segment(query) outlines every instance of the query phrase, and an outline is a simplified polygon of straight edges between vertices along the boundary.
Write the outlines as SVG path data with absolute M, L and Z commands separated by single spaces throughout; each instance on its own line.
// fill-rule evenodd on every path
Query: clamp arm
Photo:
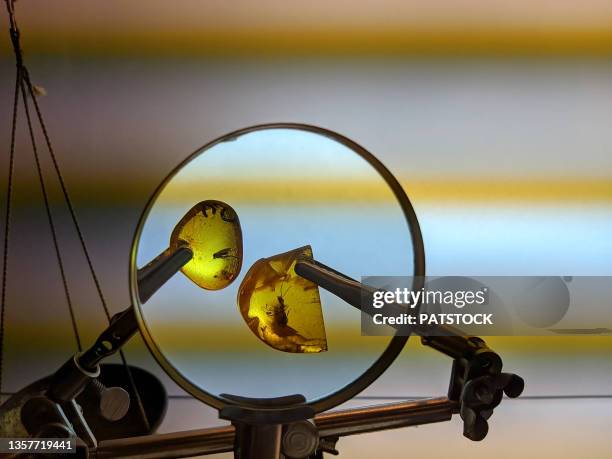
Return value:
M 478 337 L 466 336 L 461 330 L 446 326 L 435 326 L 436 337 L 431 335 L 433 327 L 415 326 L 410 330 L 420 336 L 422 344 L 432 348 L 452 358 L 453 363 L 448 394 L 449 400 L 459 403 L 461 416 L 464 422 L 464 435 L 471 440 L 478 441 L 483 439 L 489 430 L 487 420 L 491 415 L 494 408 L 500 404 L 504 393 L 511 398 L 518 397 L 524 389 L 524 381 L 520 376 L 509 373 L 502 373 L 503 362 L 500 356 L 488 347 L 484 340 Z M 361 311 L 364 299 L 372 295 L 377 290 L 365 285 L 311 258 L 302 258 L 296 263 L 295 273 L 311 281 L 342 299 L 352 306 Z

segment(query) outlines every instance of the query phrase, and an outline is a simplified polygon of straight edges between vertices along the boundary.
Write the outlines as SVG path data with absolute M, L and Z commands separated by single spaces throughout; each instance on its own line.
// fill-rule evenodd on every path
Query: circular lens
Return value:
M 229 134 L 199 149 L 166 178 L 150 201 L 140 221 L 133 244 L 131 262 L 131 290 L 139 324 L 147 345 L 166 372 L 185 390 L 217 409 L 228 403 L 220 394 L 254 398 L 267 398 L 301 394 L 317 412 L 328 409 L 363 390 L 388 367 L 407 341 L 405 337 L 361 337 L 361 312 L 325 290 L 295 274 L 294 265 L 302 256 L 311 258 L 358 280 L 365 275 L 424 275 L 424 255 L 418 223 L 409 202 L 399 184 L 377 159 L 352 141 L 330 131 L 305 125 L 277 124 L 249 128 Z M 144 304 L 139 303 L 139 281 L 151 273 L 152 260 L 166 259 L 183 250 L 173 272 Z M 212 203 L 203 214 L 202 203 Z

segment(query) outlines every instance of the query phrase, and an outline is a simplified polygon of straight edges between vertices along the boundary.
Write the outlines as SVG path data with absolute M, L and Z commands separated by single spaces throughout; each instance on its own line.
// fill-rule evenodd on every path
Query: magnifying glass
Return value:
M 357 144 L 333 132 L 306 125 L 277 124 L 258 126 L 231 133 L 198 150 L 167 177 L 148 204 L 138 226 L 131 254 L 130 281 L 133 306 L 117 314 L 92 347 L 66 362 L 41 389 L 45 395 L 29 398 L 21 410 L 31 414 L 60 404 L 70 418 L 84 424 L 75 399 L 84 387 L 100 374 L 99 362 L 119 349 L 139 327 L 147 345 L 165 371 L 186 391 L 219 411 L 219 417 L 232 421 L 232 429 L 194 433 L 193 451 L 208 453 L 235 450 L 240 457 L 279 458 L 281 445 L 289 457 L 305 457 L 318 450 L 334 452 L 330 438 L 386 428 L 448 420 L 453 413 L 462 413 L 465 437 L 480 441 L 488 431 L 487 419 L 504 395 L 519 396 L 524 384 L 519 376 L 502 372 L 502 360 L 483 340 L 451 330 L 448 335 L 422 337 L 422 343 L 454 359 L 448 397 L 322 414 L 364 390 L 390 366 L 405 344 L 409 336 L 365 337 L 360 336 L 361 297 L 372 290 L 355 279 L 364 274 L 413 276 L 413 291 L 424 278 L 424 250 L 416 216 L 400 184 L 379 161 Z M 108 442 L 96 448 L 107 458 L 145 445 L 165 457 L 174 454 L 176 438 L 172 436 Z M 41 419 L 27 415 L 27 432 L 35 430 Z M 96 442 L 85 425 L 82 433 L 94 447 Z M 251 267 L 242 274 L 242 263 Z
M 418 222 L 405 192 L 388 170 L 372 155 L 353 141 L 333 132 L 312 126 L 293 124 L 276 124 L 257 126 L 230 133 L 197 150 L 162 182 L 149 202 L 139 222 L 131 253 L 132 298 L 141 333 L 155 358 L 177 384 L 198 399 L 219 410 L 234 406 L 259 408 L 270 399 L 285 399 L 285 404 L 305 406 L 313 413 L 323 412 L 347 400 L 368 387 L 390 365 L 406 343 L 407 336 L 361 337 L 360 316 L 339 297 L 294 271 L 296 262 L 304 256 L 319 260 L 356 279 L 366 274 L 424 276 L 424 253 Z M 213 201 L 229 206 L 239 216 L 242 239 L 242 265 L 251 267 L 241 273 L 237 247 L 229 252 L 223 244 L 205 250 L 207 258 L 228 266 L 230 275 L 212 290 L 189 277 L 191 260 L 181 269 L 186 276 L 173 276 L 151 296 L 138 288 L 138 282 L 151 273 L 148 262 L 185 248 L 182 242 L 168 244 L 168 237 L 196 202 Z

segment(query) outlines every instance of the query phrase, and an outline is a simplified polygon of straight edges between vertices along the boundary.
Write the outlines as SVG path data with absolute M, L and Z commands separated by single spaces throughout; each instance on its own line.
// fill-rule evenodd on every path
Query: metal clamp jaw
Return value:
M 363 433 L 450 420 L 452 415 L 459 412 L 464 422 L 464 436 L 475 441 L 482 440 L 488 432 L 488 419 L 505 394 L 510 397 L 518 397 L 523 389 L 524 381 L 516 375 L 502 372 L 502 359 L 479 338 L 463 336 L 460 330 L 440 327 L 432 337 L 432 328 L 414 329 L 414 333 L 421 336 L 424 344 L 452 358 L 453 362 L 448 397 L 411 401 L 357 409 L 351 409 L 314 415 L 301 395 L 292 400 L 255 400 L 227 395 L 228 407 L 219 414 L 222 418 L 232 420 L 232 426 L 182 433 L 138 436 L 132 438 L 103 441 L 97 446 L 90 444 L 90 453 L 99 458 L 134 457 L 135 452 L 142 457 L 169 458 L 234 451 L 238 458 L 278 459 L 279 457 L 321 459 L 324 453 L 337 454 L 335 443 L 341 437 Z M 359 309 L 362 284 L 318 263 L 299 262 L 295 272 L 309 278 Z M 51 392 L 58 400 L 69 398 L 91 378 L 77 377 L 73 361 L 70 368 L 59 371 Z M 110 328 L 125 331 L 119 334 L 127 339 L 136 328 L 128 312 L 114 318 Z M 82 359 L 96 366 L 105 353 L 95 352 L 95 345 L 91 353 L 92 359 Z M 63 403 L 62 407 L 70 421 L 78 417 L 72 409 L 75 405 Z M 77 428 L 74 424 L 76 435 L 86 438 Z M 162 279 L 169 275 L 163 272 Z
M 448 399 L 459 403 L 459 412 L 464 424 L 463 435 L 473 441 L 479 441 L 485 438 L 489 429 L 487 420 L 491 417 L 494 409 L 501 403 L 504 393 L 512 399 L 520 396 L 524 388 L 524 380 L 516 374 L 502 372 L 503 363 L 501 357 L 487 346 L 482 338 L 459 336 L 453 329 L 448 329 L 449 336 L 422 336 L 421 340 L 423 344 L 447 355 L 453 359 L 448 395 Z
M 414 326 L 412 332 L 420 336 L 423 344 L 447 355 L 453 359 L 453 364 L 448 397 L 450 401 L 458 402 L 460 407 L 459 412 L 464 422 L 464 435 L 471 440 L 478 441 L 484 439 L 488 431 L 487 419 L 491 416 L 494 408 L 501 402 L 504 393 L 511 398 L 517 397 L 523 392 L 524 380 L 515 374 L 502 373 L 503 362 L 499 355 L 489 348 L 482 338 L 467 336 L 460 330 L 445 326 L 427 327 Z M 339 297 L 358 310 L 362 310 L 363 295 L 373 295 L 373 289 L 313 259 L 303 258 L 298 261 L 295 268 L 296 273 L 308 279 Z M 431 336 L 434 331 L 437 336 Z
M 129 421 L 130 399 L 129 392 L 119 386 L 107 388 L 99 378 L 101 362 L 119 350 L 137 331 L 138 327 L 132 306 L 112 317 L 109 325 L 90 348 L 68 359 L 53 375 L 20 391 L 7 406 L 19 408 L 20 425 L 32 436 L 47 437 L 53 433 L 57 438 L 74 437 L 79 438 L 79 445 L 95 449 L 98 444 L 94 430 L 107 432 L 112 431 L 111 423 L 127 418 L 124 424 Z M 192 252 L 184 247 L 172 252 L 165 251 L 145 267 L 138 272 L 138 279 L 141 301 L 145 301 L 184 265 L 192 256 Z M 105 365 L 107 374 L 115 379 L 119 372 L 111 365 Z M 86 416 L 92 414 L 99 425 L 94 425 L 98 429 L 91 429 Z M 165 399 L 165 391 L 156 386 L 154 391 Z M 147 375 L 140 375 L 141 379 L 145 377 L 148 391 L 152 392 Z M 0 410 L 0 421 L 7 414 Z M 142 434 L 150 433 L 151 429 L 149 425 Z M 163 408 L 158 406 L 157 411 L 165 411 L 165 403 Z

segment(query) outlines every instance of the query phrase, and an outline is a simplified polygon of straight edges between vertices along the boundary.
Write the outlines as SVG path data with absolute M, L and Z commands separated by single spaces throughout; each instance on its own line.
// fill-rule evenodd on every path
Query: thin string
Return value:
M 151 429 L 150 423 L 141 397 L 138 388 L 135 383 L 132 372 L 126 358 L 124 351 L 120 348 L 119 352 L 121 360 L 126 372 L 128 378 L 131 391 L 135 395 L 139 410 L 141 419 L 146 430 L 146 431 L 150 431 Z
M 16 134 L 19 94 L 19 90 L 21 75 L 21 71 L 18 64 L 16 71 L 16 77 L 13 104 L 11 136 L 9 159 L 9 168 L 7 188 L 4 229 L 3 254 L 2 283 L 2 288 L 0 306 L 0 393 L 2 389 L 3 377 L 3 368 L 4 346 L 5 322 L 6 292 L 8 267 L 9 247 L 9 239 L 11 215 L 11 207 L 13 187 L 14 163 L 15 142 Z
M 74 226 L 75 228 L 93 280 L 107 319 L 110 323 L 111 316 L 96 273 L 79 223 L 61 171 L 52 145 L 48 133 L 33 87 L 28 70 L 24 67 L 24 78 L 34 105 L 38 121 L 42 131 L 46 144 L 48 150 L 66 203 Z
M 108 322 L 110 325 L 111 319 L 110 312 L 97 275 L 82 231 L 79 223 L 66 185 L 57 160 L 43 116 L 36 98 L 28 70 L 24 67 L 24 80 L 28 88 L 29 93 L 34 105 L 38 121 L 42 131 L 57 177 L 74 226 L 75 228 L 93 280 L 102 306 Z M 129 381 L 130 387 L 136 398 L 143 423 L 147 430 L 150 430 L 150 424 L 139 392 L 136 385 L 124 351 L 120 348 L 119 353 Z
M 105 298 L 80 226 L 53 148 L 43 116 L 36 97 L 29 73 L 23 62 L 21 49 L 19 43 L 19 34 L 16 23 L 12 0 L 6 0 L 10 18 L 12 37 L 18 67 L 21 71 L 22 85 L 24 81 L 32 100 L 39 124 L 50 156 L 65 200 L 92 278 L 108 322 L 111 323 L 111 315 Z M 44 187 L 44 182 L 36 149 L 25 93 L 24 100 L 34 150 L 42 188 L 55 246 L 67 300 L 71 314 L 71 318 L 79 350 L 82 350 L 76 322 L 65 277 L 50 210 Z M 150 431 L 150 424 L 142 400 L 126 358 L 124 351 L 120 349 L 119 354 L 127 375 L 132 392 L 135 396 L 143 423 L 146 429 Z
M 20 44 L 20 33 L 16 21 L 13 0 L 6 0 L 6 4 L 10 22 L 10 35 L 16 59 L 17 73 L 16 89 L 17 95 L 20 88 L 35 160 L 40 184 L 44 200 L 46 212 L 61 276 L 77 347 L 81 352 L 82 348 L 80 337 L 69 290 L 54 224 L 36 144 L 35 136 L 31 120 L 24 81 L 27 73 L 23 60 L 23 53 Z M 3 264 L 7 266 L 3 271 L 3 302 L 2 309 L 5 309 L 6 278 L 8 269 L 6 252 L 8 252 L 8 234 L 10 230 L 10 214 L 6 218 L 5 224 L 9 230 L 5 232 L 5 255 Z M 13 123 L 10 170 L 14 161 L 14 142 L 16 131 L 16 106 L 15 106 Z M 10 193 L 8 199 L 7 213 L 10 212 Z M 9 185 L 12 191 L 12 170 Z M 14 101 L 18 106 L 18 94 Z M 0 328 L 4 329 L 4 317 Z M 35 97 L 30 90 L 33 101 Z
M 50 230 L 51 233 L 64 291 L 68 307 L 75 338 L 79 352 L 82 352 L 82 346 L 68 285 L 66 278 L 63 261 L 60 250 L 56 231 L 42 170 L 39 157 L 34 133 L 29 110 L 25 85 L 23 79 L 21 81 L 21 89 L 25 112 L 37 170 L 40 185 L 43 197 Z

